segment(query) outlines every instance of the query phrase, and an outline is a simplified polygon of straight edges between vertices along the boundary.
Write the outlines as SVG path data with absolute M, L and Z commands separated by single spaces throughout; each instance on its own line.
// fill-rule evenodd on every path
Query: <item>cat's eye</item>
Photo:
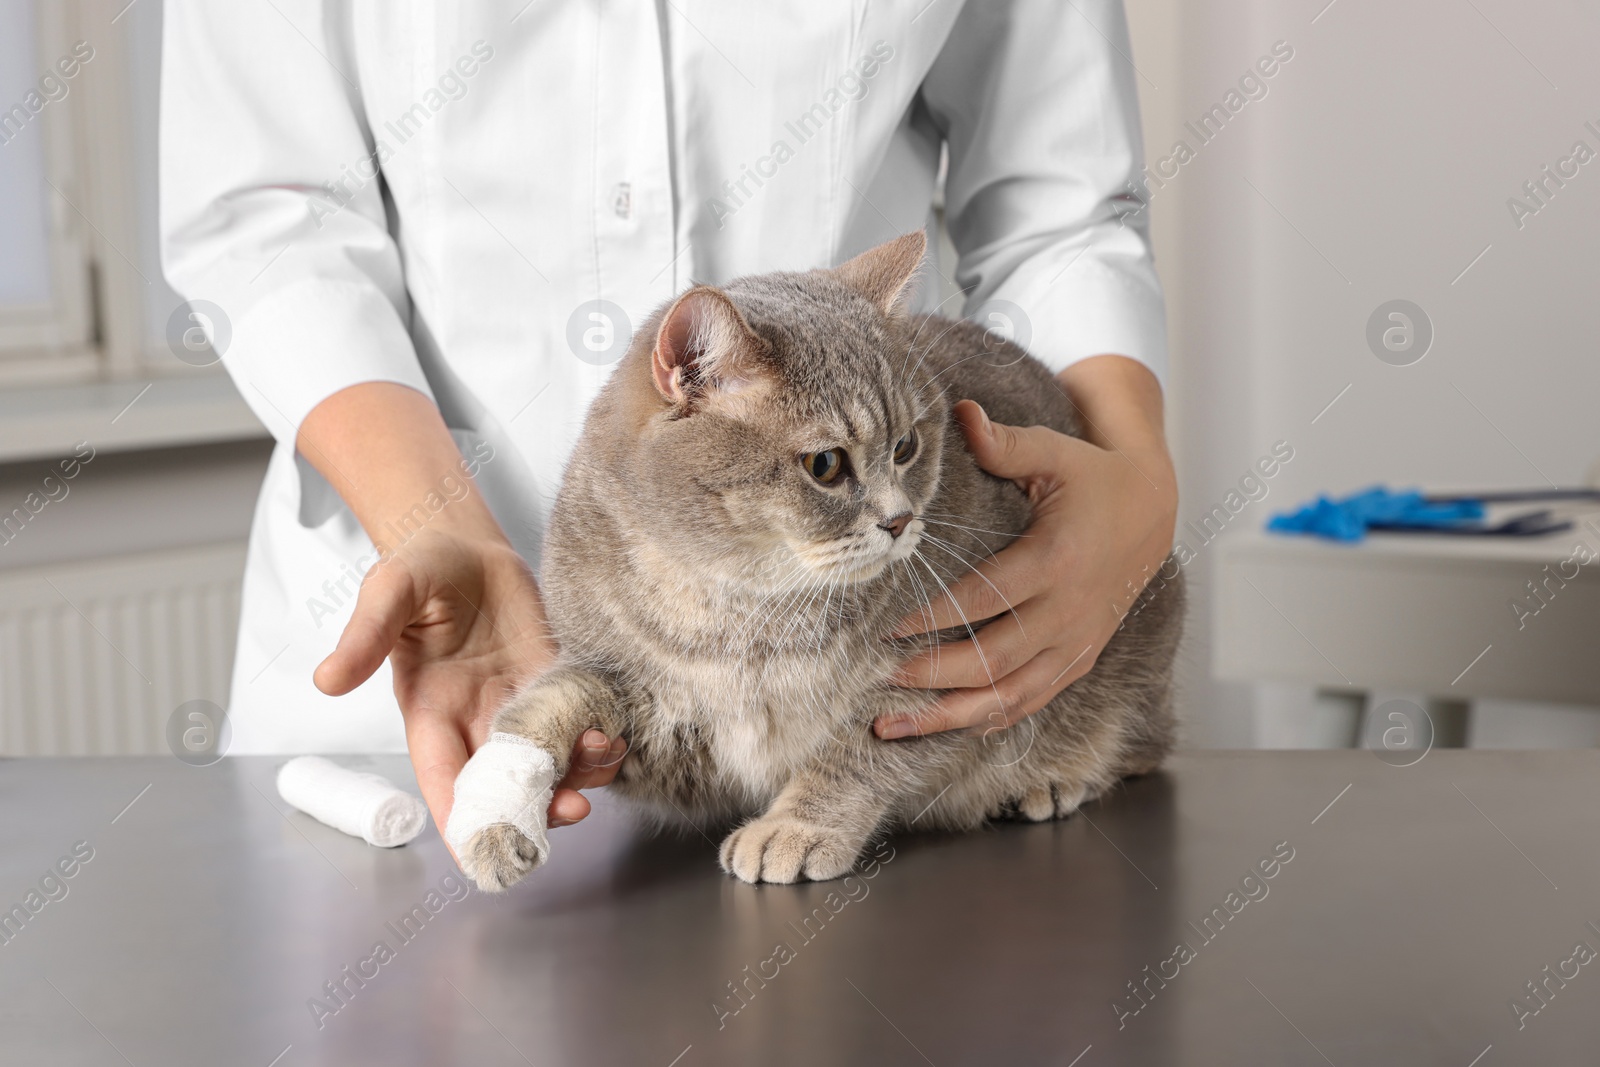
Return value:
M 801 458 L 801 464 L 814 479 L 823 484 L 833 484 L 844 470 L 845 464 L 845 452 L 836 448 L 824 451 L 804 454 Z
M 897 441 L 894 447 L 893 454 L 894 463 L 904 464 L 910 461 L 916 453 L 918 442 L 916 431 L 912 430 Z

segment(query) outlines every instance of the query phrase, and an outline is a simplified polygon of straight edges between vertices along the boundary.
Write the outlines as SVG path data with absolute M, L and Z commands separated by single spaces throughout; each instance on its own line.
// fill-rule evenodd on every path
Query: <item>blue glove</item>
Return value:
M 1486 510 L 1481 500 L 1461 499 L 1446 502 L 1428 502 L 1418 490 L 1393 492 L 1379 485 L 1338 500 L 1323 496 L 1295 511 L 1273 515 L 1266 528 L 1277 533 L 1311 535 L 1344 542 L 1360 542 L 1370 528 L 1449 529 L 1481 521 Z

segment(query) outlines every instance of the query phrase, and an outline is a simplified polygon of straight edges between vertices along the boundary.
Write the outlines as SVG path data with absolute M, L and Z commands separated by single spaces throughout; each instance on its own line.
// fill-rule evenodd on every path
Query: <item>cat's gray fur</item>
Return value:
M 1036 714 L 1011 727 L 883 741 L 871 732 L 875 716 L 922 707 L 938 694 L 895 688 L 886 679 L 918 642 L 889 639 L 897 624 L 1025 530 L 1031 508 L 1018 486 L 979 471 L 949 410 L 956 399 L 973 398 L 998 422 L 1080 433 L 1075 410 L 1043 364 L 971 323 L 904 313 L 901 308 L 925 249 L 918 232 L 881 246 L 834 270 L 749 276 L 719 289 L 697 287 L 649 319 L 588 415 L 552 516 L 542 579 L 561 659 L 499 712 L 494 729 L 536 740 L 564 774 L 576 739 L 591 725 L 631 745 L 613 788 L 664 812 L 706 824 L 746 819 L 720 847 L 723 868 L 751 883 L 834 878 L 848 872 L 871 837 L 896 827 L 970 829 L 994 817 L 1060 818 L 1127 776 L 1157 768 L 1172 742 L 1171 670 L 1184 612 L 1181 575 L 1127 618 L 1090 671 Z M 481 830 L 460 859 L 483 889 L 505 888 L 526 874 L 537 853 L 513 826 Z M 836 446 L 847 448 L 855 474 L 830 488 L 815 483 L 798 457 Z M 913 424 L 921 442 L 911 463 L 897 468 L 890 450 Z M 878 525 L 908 507 L 916 517 L 897 540 Z

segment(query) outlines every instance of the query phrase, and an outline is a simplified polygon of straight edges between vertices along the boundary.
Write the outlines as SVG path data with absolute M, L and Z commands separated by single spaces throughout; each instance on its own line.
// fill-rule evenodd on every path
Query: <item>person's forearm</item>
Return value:
M 1100 355 L 1076 362 L 1057 376 L 1083 417 L 1085 439 L 1102 448 L 1122 452 L 1164 492 L 1176 493 L 1175 480 L 1165 438 L 1163 398 L 1159 381 L 1141 362 L 1119 355 Z
M 367 382 L 341 390 L 318 404 L 303 421 L 296 440 L 297 451 L 331 483 L 377 546 L 393 551 L 391 530 L 405 530 L 420 504 L 431 527 L 468 537 L 507 540 L 472 480 L 463 472 L 462 457 L 433 401 L 410 387 L 388 382 Z M 449 502 L 442 509 L 431 506 L 440 498 Z

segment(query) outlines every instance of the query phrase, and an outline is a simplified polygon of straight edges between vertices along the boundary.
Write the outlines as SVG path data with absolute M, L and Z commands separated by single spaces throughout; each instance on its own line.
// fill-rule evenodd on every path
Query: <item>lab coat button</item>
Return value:
M 613 206 L 614 212 L 619 218 L 626 219 L 631 216 L 631 182 L 621 182 L 615 188 L 613 198 Z

